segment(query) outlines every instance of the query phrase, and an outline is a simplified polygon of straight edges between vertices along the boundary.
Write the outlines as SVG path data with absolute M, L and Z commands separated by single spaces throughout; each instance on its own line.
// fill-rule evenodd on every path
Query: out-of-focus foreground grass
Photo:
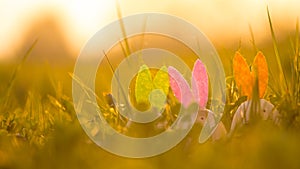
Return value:
M 46 64 L 41 65 L 26 61 L 26 57 L 30 57 L 30 53 L 21 58 L 17 64 L 6 64 L 0 66 L 0 112 L 0 168 L 110 168 L 114 169 L 121 168 L 142 168 L 146 169 L 167 168 L 293 168 L 300 168 L 299 155 L 300 157 L 300 120 L 299 116 L 300 110 L 300 98 L 299 79 L 300 69 L 299 40 L 298 27 L 293 35 L 284 40 L 278 42 L 273 34 L 273 41 L 267 42 L 261 46 L 256 46 L 259 50 L 263 51 L 269 64 L 270 78 L 268 90 L 266 98 L 272 102 L 282 114 L 283 127 L 277 128 L 265 123 L 258 124 L 247 129 L 245 134 L 231 140 L 212 143 L 198 144 L 197 142 L 200 130 L 194 127 L 187 137 L 178 146 L 163 154 L 155 157 L 143 159 L 133 159 L 118 157 L 103 150 L 90 140 L 81 127 L 78 121 L 72 104 L 71 87 L 72 77 L 68 75 L 72 70 L 72 65 L 66 65 L 59 67 L 53 67 Z M 234 112 L 242 99 L 232 77 L 232 67 L 231 62 L 236 49 L 218 49 L 227 75 L 227 98 L 223 121 L 228 130 Z M 243 46 L 240 50 L 245 56 L 248 62 L 252 61 L 257 49 L 253 50 L 251 47 Z M 276 60 L 276 54 L 280 62 Z

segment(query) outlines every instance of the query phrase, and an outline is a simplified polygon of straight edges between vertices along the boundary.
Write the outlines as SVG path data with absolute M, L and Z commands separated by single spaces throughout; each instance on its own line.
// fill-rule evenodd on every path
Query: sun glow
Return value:
M 133 14 L 147 12 L 159 12 L 171 14 L 187 20 L 196 26 L 202 31 L 211 39 L 213 43 L 230 44 L 224 41 L 236 42 L 240 40 L 249 41 L 251 38 L 249 34 L 249 24 L 252 28 L 257 42 L 267 36 L 269 37 L 269 32 L 266 11 L 266 7 L 268 6 L 274 19 L 275 26 L 279 23 L 282 29 L 289 28 L 289 30 L 294 29 L 297 17 L 300 17 L 299 7 L 300 1 L 294 0 L 266 0 L 262 1 L 258 0 L 248 1 L 230 0 L 225 2 L 220 0 L 208 1 L 184 0 L 186 1 L 176 0 L 146 0 L 142 1 L 138 0 L 85 0 L 87 1 L 79 0 L 70 1 L 62 0 L 16 0 L 12 1 L 4 0 L 0 2 L 0 39 L 1 43 L 0 48 L 0 59 L 10 55 L 14 55 L 21 44 L 27 30 L 33 25 L 34 19 L 41 17 L 48 13 L 52 13 L 62 28 L 63 33 L 68 41 L 71 50 L 78 52 L 87 40 L 97 31 L 114 20 L 118 19 L 116 8 L 116 2 L 119 2 L 124 17 Z
M 32 25 L 35 19 L 40 18 L 47 14 L 51 13 L 55 17 L 62 28 L 66 37 L 70 43 L 70 48 L 80 48 L 86 40 L 102 27 L 112 21 L 115 14 L 115 1 L 100 0 L 98 1 L 89 0 L 85 1 L 80 0 L 72 1 L 62 1 L 58 0 L 48 1 L 29 0 L 25 1 L 20 0 L 12 1 L 0 1 L 0 22 L 2 23 L 0 29 L 0 41 L 6 43 L 1 43 L 0 50 L 0 59 L 8 55 L 14 55 L 14 48 L 17 48 L 22 42 L 21 40 L 26 32 Z
M 113 20 L 112 16 L 116 16 L 115 3 L 114 1 L 103 0 L 99 1 L 88 1 L 76 0 L 78 1 L 72 1 L 71 5 L 70 3 L 64 3 L 63 5 L 70 21 L 70 23 L 67 29 L 68 35 L 72 42 L 79 42 L 74 44 L 77 48 L 83 46 L 82 42 L 87 40 L 87 37 L 91 37 L 94 33 L 107 24 Z

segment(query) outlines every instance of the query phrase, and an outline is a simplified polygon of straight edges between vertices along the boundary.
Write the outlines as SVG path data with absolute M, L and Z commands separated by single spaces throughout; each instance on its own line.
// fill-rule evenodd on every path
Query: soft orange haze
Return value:
M 249 25 L 251 25 L 256 39 L 258 43 L 267 37 L 270 38 L 270 32 L 268 26 L 266 7 L 269 6 L 275 28 L 279 34 L 282 31 L 290 31 L 294 29 L 297 19 L 300 15 L 300 1 L 296 0 L 248 0 L 246 1 L 232 0 L 225 1 L 221 0 L 201 1 L 197 0 L 142 0 L 120 0 L 119 2 L 124 17 L 133 14 L 147 12 L 161 12 L 171 14 L 185 19 L 196 26 L 207 35 L 214 44 L 220 46 L 225 46 L 231 44 L 235 44 L 241 41 L 247 43 L 250 41 Z M 110 0 L 105 0 L 95 1 L 91 0 L 83 1 L 68 1 L 54 0 L 50 1 L 42 0 L 16 0 L 14 1 L 4 0 L 0 2 L 0 39 L 1 43 L 0 48 L 0 59 L 4 59 L 17 54 L 20 47 L 25 47 L 24 43 L 32 43 L 35 38 L 44 35 L 37 29 L 33 29 L 32 25 L 38 26 L 48 15 L 55 19 L 55 23 L 62 32 L 62 37 L 67 45 L 67 49 L 76 56 L 86 41 L 97 31 L 107 24 L 117 19 L 116 5 L 116 1 Z

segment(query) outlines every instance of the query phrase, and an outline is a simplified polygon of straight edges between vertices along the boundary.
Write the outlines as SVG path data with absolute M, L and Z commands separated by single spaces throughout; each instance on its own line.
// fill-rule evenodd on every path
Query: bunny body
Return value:
M 242 103 L 238 108 L 235 114 L 234 114 L 230 130 L 229 135 L 230 137 L 234 133 L 236 129 L 242 126 L 251 122 L 251 113 L 255 113 L 254 115 L 265 121 L 268 120 L 272 120 L 272 121 L 275 125 L 279 125 L 280 123 L 280 115 L 277 109 L 275 109 L 274 105 L 266 100 L 264 99 L 260 99 L 258 103 L 260 105 L 255 108 L 251 109 L 252 101 L 253 100 L 249 100 Z

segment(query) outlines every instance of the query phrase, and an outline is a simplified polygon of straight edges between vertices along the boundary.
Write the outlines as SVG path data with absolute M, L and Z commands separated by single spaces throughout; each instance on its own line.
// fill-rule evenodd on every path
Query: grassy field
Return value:
M 239 49 L 217 49 L 224 65 L 226 75 L 227 93 L 226 107 L 222 120 L 228 130 L 232 119 L 233 113 L 244 98 L 237 89 L 233 78 L 232 67 L 232 59 L 236 50 L 240 51 L 250 63 L 258 50 L 262 51 L 266 57 L 269 67 L 269 84 L 265 98 L 273 103 L 282 115 L 282 126 L 278 128 L 265 123 L 260 123 L 246 128 L 244 134 L 240 137 L 236 137 L 228 141 L 210 142 L 203 144 L 197 143 L 200 128 L 194 127 L 186 139 L 170 151 L 155 157 L 143 159 L 132 159 L 119 157 L 103 150 L 91 141 L 80 126 L 75 113 L 72 102 L 71 88 L 73 64 L 58 66 L 44 63 L 40 64 L 27 61 L 31 51 L 35 49 L 34 45 L 21 57 L 16 62 L 0 65 L 0 168 L 6 169 L 19 168 L 108 168 L 112 169 L 125 168 L 142 168 L 147 169 L 170 168 L 270 168 L 284 168 L 295 169 L 300 168 L 299 158 L 300 154 L 300 70 L 299 35 L 299 25 L 297 24 L 294 32 L 289 35 L 284 35 L 283 40 L 277 41 L 270 19 L 271 36 L 272 40 L 260 46 L 243 46 Z

